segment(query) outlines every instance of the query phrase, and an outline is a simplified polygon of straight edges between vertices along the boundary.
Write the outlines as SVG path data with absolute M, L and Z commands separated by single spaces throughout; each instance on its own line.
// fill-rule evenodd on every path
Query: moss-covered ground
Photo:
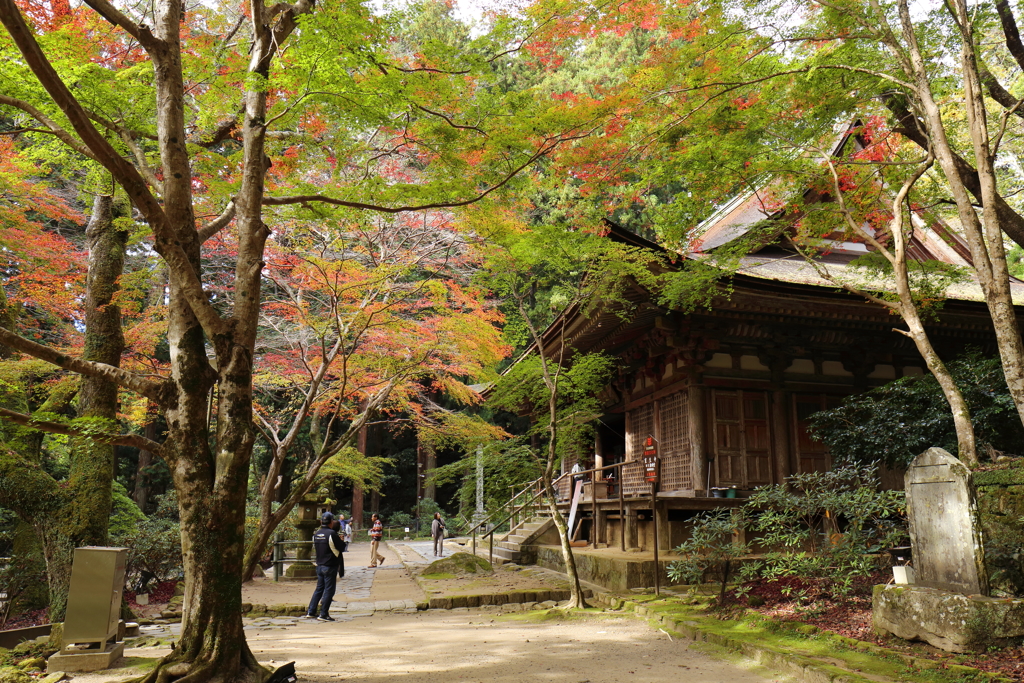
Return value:
M 673 637 L 693 639 L 705 645 L 743 653 L 770 665 L 775 664 L 788 668 L 812 666 L 824 676 L 870 681 L 907 681 L 919 683 L 947 683 L 953 681 L 1010 681 L 1015 680 L 951 662 L 938 662 L 925 658 L 893 651 L 876 645 L 829 633 L 810 625 L 787 621 L 777 621 L 751 611 L 737 612 L 727 615 L 709 611 L 703 601 L 674 597 L 636 596 L 625 601 L 615 600 L 612 605 L 623 609 L 633 609 L 641 616 L 649 619 L 653 627 L 662 629 Z

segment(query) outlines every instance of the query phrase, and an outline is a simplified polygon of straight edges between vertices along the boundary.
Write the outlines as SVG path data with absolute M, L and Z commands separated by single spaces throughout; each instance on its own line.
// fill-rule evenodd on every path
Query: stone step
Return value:
M 517 550 L 512 550 L 496 546 L 493 549 L 493 555 L 495 559 L 507 562 L 517 562 L 520 557 L 520 552 Z
M 522 547 L 520 543 L 504 541 L 499 541 L 495 543 L 495 548 L 502 548 L 513 551 L 520 552 Z
M 514 534 L 505 537 L 504 541 L 508 542 L 512 542 L 521 545 L 527 541 L 531 536 L 528 534 Z

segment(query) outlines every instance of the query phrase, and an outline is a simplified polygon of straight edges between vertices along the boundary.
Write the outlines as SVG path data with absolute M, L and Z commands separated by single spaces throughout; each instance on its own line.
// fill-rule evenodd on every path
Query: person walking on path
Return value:
M 342 538 L 343 544 L 342 552 L 348 552 L 348 547 L 352 540 L 352 526 L 346 519 L 344 514 L 339 514 L 340 527 L 339 536 Z
M 342 514 L 340 519 L 336 519 L 333 523 L 332 528 L 338 535 L 341 540 L 340 548 L 340 552 L 344 553 L 346 544 L 344 540 L 344 518 Z M 345 572 L 344 558 L 339 552 L 338 559 L 338 578 L 344 578 Z
M 445 537 L 446 527 L 442 520 L 439 512 L 435 512 L 431 528 L 431 534 L 433 539 L 434 551 L 434 555 L 438 557 L 443 557 L 443 541 Z
M 325 512 L 322 517 L 322 526 L 313 535 L 313 543 L 315 554 L 317 581 L 316 587 L 307 610 L 306 618 L 315 618 L 319 621 L 329 622 L 336 621 L 329 614 L 329 610 L 336 588 L 336 580 L 340 565 L 341 539 L 332 527 L 334 519 L 333 514 L 329 512 Z M 319 617 L 316 613 L 319 604 Z
M 370 561 L 368 568 L 374 568 L 379 565 L 383 565 L 385 558 L 378 553 L 379 544 L 383 535 L 383 528 L 382 523 L 377 513 L 373 513 L 371 518 L 372 524 L 369 534 L 371 540 Z

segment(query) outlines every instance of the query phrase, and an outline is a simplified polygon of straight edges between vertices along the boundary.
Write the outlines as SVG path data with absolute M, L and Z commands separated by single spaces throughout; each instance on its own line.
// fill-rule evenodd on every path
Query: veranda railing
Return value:
M 593 482 L 616 486 L 618 495 L 620 527 L 620 549 L 625 552 L 625 524 L 624 505 L 625 491 L 628 486 L 632 495 L 641 495 L 650 492 L 650 484 L 646 484 L 646 491 L 642 482 L 643 470 L 641 461 L 629 461 L 585 470 L 562 474 L 552 482 L 552 488 L 557 490 L 558 484 L 570 479 L 570 493 L 573 488 L 571 481 L 590 476 Z M 500 513 L 490 515 L 470 529 L 472 540 L 472 552 L 476 555 L 478 531 L 484 531 L 482 538 L 488 540 L 489 560 L 493 565 L 493 555 L 494 533 L 506 523 L 510 524 L 508 534 L 512 533 L 532 517 L 538 503 L 544 493 L 541 479 L 537 479 L 517 494 L 513 495 L 507 504 L 503 506 Z M 597 503 L 596 486 L 591 487 L 592 524 L 596 526 L 597 514 Z M 609 480 L 605 475 L 599 483 L 595 474 L 603 474 L 608 471 L 618 472 L 617 478 Z M 591 533 L 591 545 L 596 548 L 597 540 L 596 528 Z M 502 512 L 504 516 L 495 524 L 493 520 Z

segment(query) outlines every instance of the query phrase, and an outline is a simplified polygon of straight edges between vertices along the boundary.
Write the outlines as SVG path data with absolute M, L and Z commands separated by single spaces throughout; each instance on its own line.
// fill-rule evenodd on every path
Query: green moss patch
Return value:
M 460 552 L 435 561 L 424 570 L 423 575 L 436 574 L 451 574 L 457 577 L 469 574 L 492 574 L 493 570 L 491 564 L 484 559 L 469 553 Z
M 452 579 L 457 578 L 455 574 L 447 573 L 426 573 L 421 575 L 422 579 L 435 580 L 439 580 Z
M 824 632 L 801 627 L 799 623 L 777 622 L 757 614 L 743 614 L 733 619 L 712 617 L 700 608 L 684 604 L 678 600 L 650 598 L 643 604 L 634 603 L 637 613 L 650 619 L 654 628 L 665 628 L 671 633 L 715 646 L 743 652 L 764 664 L 776 668 L 812 666 L 833 678 L 842 676 L 847 680 L 878 681 L 896 680 L 923 683 L 935 683 L 964 680 L 965 672 L 933 668 L 926 662 L 867 643 L 863 643 Z M 980 677 L 983 672 L 971 669 Z

